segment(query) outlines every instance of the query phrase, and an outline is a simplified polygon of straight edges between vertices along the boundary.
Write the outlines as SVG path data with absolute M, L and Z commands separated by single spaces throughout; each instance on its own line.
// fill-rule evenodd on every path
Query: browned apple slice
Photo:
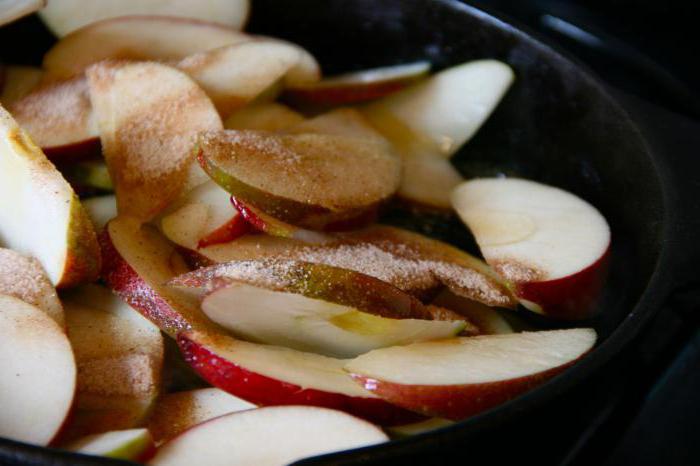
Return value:
M 220 23 L 238 30 L 242 29 L 248 17 L 250 7 L 249 0 L 210 0 L 195 2 L 187 0 L 170 0 L 166 2 L 157 2 L 137 0 L 102 0 L 98 3 L 78 0 L 51 0 L 48 4 L 39 14 L 48 27 L 59 37 L 63 37 L 69 33 L 92 23 L 109 18 L 120 17 L 128 15 L 165 15 Z
M 0 193 L 0 235 L 4 245 L 19 252 L 33 256 L 40 262 L 53 284 L 60 288 L 94 280 L 99 271 L 100 263 L 99 249 L 93 227 L 77 197 L 70 186 L 42 152 L 4 109 L 0 107 Z
M 310 55 L 299 47 L 293 44 L 277 40 L 253 40 L 202 52 L 187 57 L 178 63 L 177 67 L 194 79 L 210 97 L 223 116 L 229 115 L 232 111 L 245 105 L 259 96 L 284 76 L 290 73 L 297 75 L 305 73 L 308 65 L 302 58 L 302 54 Z M 313 67 L 318 70 L 318 64 Z M 317 74 L 311 71 L 311 75 Z
M 0 437 L 47 446 L 61 428 L 72 405 L 75 389 L 76 367 L 72 349 L 64 330 L 43 311 L 32 305 L 11 296 L 0 295 L 0 377 L 3 386 L 0 392 Z
M 201 312 L 198 301 L 190 296 L 184 295 L 165 285 L 168 280 L 188 271 L 181 257 L 170 242 L 153 227 L 141 224 L 139 220 L 127 217 L 119 217 L 109 222 L 100 238 L 104 259 L 102 276 L 109 287 L 134 308 L 168 334 L 174 337 L 179 331 L 191 329 L 212 330 L 213 323 Z
M 0 5 L 0 26 L 14 21 L 23 17 L 31 14 L 39 10 L 45 6 L 47 0 L 4 0 Z
M 98 120 L 103 151 L 115 188 L 119 214 L 134 216 L 148 221 L 179 197 L 187 185 L 194 159 L 191 148 L 195 135 L 201 131 L 221 129 L 222 122 L 207 95 L 188 76 L 173 68 L 155 63 L 102 62 L 89 68 L 87 74 L 90 90 L 90 98 Z
M 304 228 L 320 230 L 329 223 L 356 217 L 391 196 L 397 188 L 400 177 L 400 161 L 387 144 L 358 138 L 317 134 L 279 135 L 266 132 L 226 130 L 222 132 L 207 132 L 200 136 L 196 151 L 200 163 L 207 173 L 239 201 L 283 222 Z
M 17 121 L 31 136 L 38 145 L 53 159 L 74 158 L 99 153 L 99 131 L 92 109 L 87 81 L 83 75 L 68 79 L 40 86 L 24 97 L 15 102 L 9 109 Z
M 260 259 L 274 257 L 325 264 L 361 272 L 389 283 L 404 291 L 423 298 L 431 296 L 439 287 L 446 286 L 456 294 L 491 306 L 514 307 L 518 302 L 501 279 L 482 261 L 450 245 L 419 234 L 397 228 L 378 225 L 351 232 L 337 234 L 324 244 L 308 244 L 288 238 L 278 238 L 259 235 L 244 236 L 233 242 L 200 249 L 198 253 L 210 262 L 224 262 L 235 260 Z
M 449 309 L 465 317 L 474 325 L 478 328 L 480 334 L 505 334 L 515 332 L 512 327 L 499 311 L 484 304 L 456 295 L 449 290 L 443 290 L 432 302 L 432 304 Z
M 37 260 L 8 249 L 0 248 L 0 294 L 9 295 L 22 300 L 39 308 L 52 318 L 62 329 L 65 325 L 63 308 L 59 300 L 55 289 L 41 265 Z
M 89 65 L 108 58 L 163 61 L 178 60 L 195 53 L 249 40 L 250 36 L 216 23 L 166 16 L 128 16 L 108 19 L 88 25 L 66 36 L 50 49 L 44 57 L 43 66 L 52 77 L 65 78 L 73 76 L 85 70 Z
M 41 82 L 44 73 L 42 69 L 32 66 L 11 65 L 2 67 L 2 90 L 0 93 L 0 102 L 5 108 L 9 108 L 17 101 L 32 91 Z
M 382 425 L 396 425 L 416 421 L 419 416 L 388 403 L 365 390 L 353 381 L 343 369 L 347 361 L 277 346 L 264 345 L 237 340 L 221 334 L 209 334 L 202 332 L 183 332 L 178 337 L 178 342 L 185 358 L 204 379 L 221 389 L 255 404 L 264 406 L 285 405 L 308 405 L 338 409 Z
M 305 86 L 289 87 L 285 93 L 285 98 L 299 104 L 310 104 L 336 106 L 362 102 L 379 98 L 395 92 L 402 89 L 426 74 L 430 69 L 430 63 L 425 62 L 412 63 L 357 71 L 325 78 L 317 83 Z
M 157 446 L 175 437 L 182 432 L 196 425 L 225 414 L 256 408 L 256 405 L 216 388 L 205 388 L 167 394 L 158 401 L 149 419 L 147 426 Z
M 62 436 L 64 440 L 106 431 L 133 428 L 144 420 L 160 391 L 164 351 L 160 330 L 106 288 L 95 285 L 86 285 L 63 295 L 69 336 L 74 351 L 78 370 L 75 411 Z
M 304 116 L 288 107 L 282 104 L 274 102 L 266 103 L 254 103 L 245 107 L 238 109 L 229 116 L 224 122 L 225 129 L 246 130 L 279 131 L 304 121 Z
M 575 329 L 466 337 L 374 350 L 351 361 L 345 368 L 362 386 L 390 402 L 426 415 L 456 420 L 463 419 L 498 405 L 544 383 L 570 366 L 592 348 L 596 340 L 595 330 Z

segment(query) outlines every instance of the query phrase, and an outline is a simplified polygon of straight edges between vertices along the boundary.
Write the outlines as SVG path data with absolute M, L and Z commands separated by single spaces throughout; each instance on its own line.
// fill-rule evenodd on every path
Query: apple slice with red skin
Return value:
M 180 71 L 165 65 L 150 62 L 132 63 L 107 61 L 91 66 L 86 72 L 90 90 L 90 99 L 97 116 L 103 151 L 115 188 L 119 214 L 133 216 L 149 221 L 188 189 L 194 165 L 194 155 L 191 148 L 195 135 L 202 131 L 222 129 L 222 123 L 210 100 L 192 80 Z
M 144 461 L 151 457 L 155 451 L 155 447 L 152 436 L 146 428 L 137 428 L 135 429 L 119 430 L 90 435 L 82 438 L 63 446 L 62 448 L 82 454 L 134 461 Z
M 37 67 L 18 65 L 7 65 L 2 67 L 0 74 L 2 77 L 0 80 L 2 83 L 0 95 L 0 103 L 6 108 L 10 108 L 14 103 L 28 94 L 39 85 L 42 80 L 44 74 L 43 70 Z
M 152 433 L 155 443 L 159 445 L 175 437 L 186 430 L 198 424 L 226 414 L 255 408 L 257 406 L 217 388 L 205 388 L 200 389 L 171 393 L 163 396 L 156 405 L 148 421 L 148 430 Z
M 4 108 L 0 107 L 0 141 L 2 156 L 0 160 L 0 234 L 4 246 L 36 258 L 41 264 L 55 287 L 67 287 L 94 280 L 99 272 L 100 264 L 99 249 L 93 227 L 77 196 L 60 173 Z
M 149 463 L 154 466 L 163 465 L 172 466 L 189 465 L 201 462 L 210 466 L 276 466 L 293 463 L 307 457 L 371 445 L 388 441 L 387 436 L 381 429 L 365 421 L 334 410 L 304 406 L 287 406 L 262 408 L 226 415 L 199 425 L 187 431 L 161 447 Z
M 136 15 L 107 19 L 88 25 L 65 36 L 44 55 L 43 67 L 52 78 L 69 78 L 82 72 L 90 65 L 106 59 L 119 59 L 165 61 L 179 60 L 195 53 L 249 40 L 250 36 L 217 23 L 166 16 L 140 16 Z
M 514 289 L 522 304 L 530 310 L 560 319 L 576 319 L 588 317 L 595 311 L 595 304 L 600 295 L 607 268 L 611 238 L 609 225 L 599 211 L 582 199 L 561 189 L 522 179 L 494 179 L 484 178 L 465 182 L 453 192 L 453 205 L 459 215 L 472 232 L 486 260 Z
M 391 403 L 426 415 L 461 420 L 503 403 L 547 381 L 573 364 L 593 347 L 597 336 L 593 329 L 560 330 L 466 337 L 373 350 L 351 361 L 344 367 L 359 384 Z
M 233 206 L 230 201 L 230 194 L 211 180 L 185 194 L 163 217 L 160 221 L 160 229 L 170 240 L 183 247 L 194 250 L 216 244 L 232 241 L 250 230 L 249 225 Z
M 73 415 L 60 434 L 64 442 L 83 436 L 100 432 L 133 428 L 143 422 L 161 390 L 161 376 L 164 358 L 163 338 L 158 328 L 104 287 L 96 285 L 87 285 L 66 292 L 63 296 L 69 338 L 74 351 L 76 363 L 78 369 L 76 395 Z
M 437 306 L 449 309 L 454 312 L 465 317 L 478 328 L 480 334 L 505 334 L 515 332 L 512 327 L 499 311 L 484 304 L 456 295 L 449 290 L 444 290 L 430 303 Z
M 137 219 L 126 217 L 117 217 L 108 223 L 100 238 L 104 259 L 102 278 L 117 295 L 166 333 L 174 337 L 180 330 L 197 329 L 211 330 L 217 327 L 201 312 L 198 301 L 191 296 L 184 295 L 165 285 L 167 281 L 189 270 L 181 257 L 170 242 L 152 226 L 144 225 Z
M 0 403 L 3 408 L 0 414 L 0 437 L 41 445 L 47 445 L 63 425 L 73 402 L 76 380 L 76 367 L 72 349 L 63 328 L 39 308 L 11 296 L 0 295 L 0 377 L 3 382 L 3 388 L 0 392 Z
M 267 132 L 226 130 L 222 132 L 208 132 L 200 135 L 196 150 L 198 160 L 206 172 L 239 202 L 256 209 L 283 222 L 307 229 L 322 230 L 327 224 L 356 217 L 387 199 L 396 191 L 400 178 L 400 160 L 391 150 L 389 144 L 351 137 L 317 134 L 279 135 Z
M 278 405 L 304 405 L 325 407 L 340 410 L 382 425 L 395 425 L 417 421 L 420 416 L 388 403 L 365 390 L 351 380 L 342 368 L 347 361 L 295 350 L 283 347 L 264 345 L 242 341 L 222 334 L 190 331 L 179 333 L 178 340 L 183 356 L 196 372 L 212 385 L 255 404 L 263 406 Z
M 227 117 L 223 124 L 226 129 L 245 130 L 279 131 L 288 128 L 304 121 L 303 115 L 282 104 L 274 102 L 268 102 L 266 103 L 253 103 L 237 110 Z
M 417 62 L 412 63 L 362 70 L 324 78 L 317 83 L 305 86 L 289 87 L 284 94 L 284 98 L 295 104 L 310 104 L 332 106 L 347 105 L 376 99 L 403 89 L 428 73 L 430 69 L 430 62 Z
M 41 265 L 36 259 L 5 248 L 0 248 L 0 294 L 12 296 L 37 307 L 43 311 L 55 321 L 61 328 L 65 328 L 65 322 L 63 308 L 56 291 Z
M 248 17 L 250 6 L 250 0 L 208 0 L 204 2 L 192 2 L 188 0 L 179 0 L 164 2 L 145 2 L 141 0 L 103 0 L 96 4 L 91 2 L 87 3 L 80 0 L 51 0 L 39 13 L 41 18 L 56 36 L 62 37 L 82 27 L 105 19 L 130 15 L 165 15 L 204 21 L 210 21 L 222 24 L 238 30 L 242 29 Z
M 100 153 L 99 129 L 91 106 L 88 83 L 84 76 L 80 76 L 41 85 L 10 106 L 9 110 L 21 126 L 30 134 L 33 139 L 52 160 L 61 161 L 85 158 Z

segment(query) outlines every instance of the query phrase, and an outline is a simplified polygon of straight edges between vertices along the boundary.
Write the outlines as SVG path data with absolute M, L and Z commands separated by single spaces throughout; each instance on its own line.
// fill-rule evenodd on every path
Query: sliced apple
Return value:
M 29 15 L 43 8 L 46 4 L 46 0 L 4 0 L 0 5 L 0 26 L 10 23 L 25 16 Z
M 3 408 L 0 413 L 0 437 L 42 445 L 48 444 L 60 429 L 72 405 L 76 381 L 76 367 L 71 346 L 64 331 L 55 321 L 39 308 L 11 296 L 0 295 L 0 379 L 4 382 L 0 391 L 0 404 Z
M 225 129 L 244 130 L 280 131 L 304 121 L 304 116 L 288 107 L 282 104 L 274 102 L 253 104 L 236 110 L 225 120 L 224 125 Z
M 17 121 L 31 136 L 36 143 L 52 158 L 58 160 L 79 158 L 94 154 L 99 154 L 99 129 L 92 110 L 87 79 L 83 75 L 42 85 L 14 103 L 9 109 Z
M 443 290 L 432 302 L 432 304 L 449 309 L 463 316 L 478 328 L 480 334 L 505 334 L 515 332 L 512 327 L 499 311 L 484 304 L 456 295 L 449 290 Z
M 257 406 L 217 388 L 200 389 L 167 394 L 159 400 L 148 422 L 148 429 L 152 433 L 155 443 L 159 445 L 175 437 L 184 431 L 198 424 L 226 414 L 255 408 Z
M 221 114 L 226 116 L 236 109 L 242 107 L 264 93 L 269 88 L 299 64 L 302 59 L 302 53 L 306 53 L 299 47 L 293 44 L 277 40 L 254 40 L 226 46 L 217 49 L 204 51 L 187 57 L 178 63 L 177 67 L 186 73 L 196 81 L 212 100 Z
M 82 201 L 84 207 L 96 231 L 102 231 L 105 226 L 109 221 L 117 216 L 116 197 L 113 195 L 108 195 L 106 196 L 102 196 L 90 198 Z
M 0 103 L 6 108 L 10 108 L 14 103 L 28 94 L 39 85 L 43 77 L 43 70 L 32 66 L 11 65 L 2 67 L 2 90 L 0 93 Z
M 284 97 L 298 104 L 305 104 L 328 105 L 333 106 L 350 104 L 372 100 L 391 94 L 402 89 L 428 73 L 430 69 L 430 63 L 425 61 L 357 71 L 329 77 L 311 85 L 287 88 Z
M 533 311 L 564 319 L 574 319 L 590 316 L 601 291 L 610 249 L 610 229 L 605 219 L 595 207 L 578 197 L 563 190 L 523 179 L 477 179 L 462 184 L 454 191 L 452 199 L 456 211 L 472 232 L 487 262 L 506 280 L 511 283 L 522 304 Z
M 545 382 L 571 365 L 591 349 L 597 340 L 594 329 L 574 329 L 466 337 L 373 350 L 351 361 L 344 367 L 363 387 L 392 403 L 425 415 L 457 420 L 463 419 L 503 403 Z
M 180 196 L 187 185 L 194 159 L 191 148 L 195 135 L 201 131 L 221 129 L 222 124 L 217 112 L 204 92 L 189 78 L 181 72 L 167 66 L 155 63 L 102 62 L 89 68 L 87 72 L 91 101 L 97 117 L 103 151 L 115 188 L 119 213 L 149 220 Z
M 174 209 L 160 220 L 160 227 L 164 234 L 172 241 L 180 246 L 193 250 L 216 244 L 229 242 L 248 232 L 249 228 L 248 224 L 233 206 L 230 200 L 230 194 L 211 180 L 189 192 L 182 198 Z
M 478 60 L 451 67 L 435 74 L 426 80 L 371 104 L 365 110 L 365 114 L 379 127 L 389 129 L 393 139 L 417 137 L 427 139 L 436 150 L 434 154 L 448 158 L 472 137 L 490 115 L 513 82 L 514 75 L 510 66 L 495 60 Z M 398 129 L 399 125 L 404 127 L 409 131 L 404 134 L 396 134 L 390 129 Z
M 187 271 L 186 265 L 171 243 L 153 227 L 141 224 L 139 220 L 127 217 L 118 217 L 109 222 L 100 238 L 104 259 L 102 277 L 111 289 L 125 301 L 169 335 L 175 337 L 180 330 L 197 329 L 212 329 L 212 323 L 201 311 L 197 299 L 184 295 L 165 285 L 167 281 Z
M 263 345 L 239 340 L 220 334 L 193 331 L 179 334 L 178 342 L 186 360 L 208 383 L 257 405 L 308 405 L 338 409 L 382 425 L 394 425 L 417 421 L 419 417 L 415 414 L 385 402 L 356 384 L 342 369 L 347 361 L 310 353 L 306 353 L 283 347 Z
M 200 136 L 196 151 L 200 163 L 207 173 L 239 201 L 281 221 L 304 228 L 319 230 L 330 223 L 355 217 L 380 203 L 392 195 L 398 186 L 400 175 L 400 161 L 387 144 L 357 138 L 317 134 L 279 135 L 266 132 L 226 130 L 222 132 L 208 132 Z
M 114 188 L 106 163 L 101 160 L 84 160 L 82 161 L 74 161 L 63 164 L 58 164 L 58 168 L 66 179 L 77 192 L 84 196 L 96 193 L 112 192 Z
M 400 187 L 397 193 L 399 197 L 425 207 L 447 210 L 451 208 L 450 196 L 452 192 L 464 179 L 461 175 L 448 160 L 432 156 L 419 156 L 408 155 L 403 158 L 403 173 Z
M 393 436 L 400 438 L 413 436 L 432 431 L 441 428 L 450 426 L 454 424 L 454 421 L 441 418 L 430 418 L 425 420 L 399 426 L 392 426 L 387 428 L 387 431 Z
M 166 16 L 127 16 L 112 18 L 90 24 L 69 34 L 52 47 L 44 57 L 43 66 L 53 78 L 66 78 L 79 74 L 92 64 L 109 58 L 122 59 L 163 61 L 178 60 L 195 53 L 249 40 L 250 36 L 216 23 Z
M 113 431 L 90 435 L 77 440 L 67 445 L 63 446 L 64 449 L 87 455 L 101 456 L 111 458 L 138 461 L 145 459 L 151 456 L 155 448 L 152 436 L 146 428 L 137 428 L 135 429 L 121 430 Z
M 165 15 L 220 23 L 238 30 L 242 29 L 248 17 L 250 7 L 249 0 L 208 0 L 193 3 L 187 0 L 179 0 L 163 2 L 145 2 L 141 0 L 102 0 L 98 4 L 91 2 L 86 3 L 80 0 L 51 0 L 48 4 L 39 14 L 42 19 L 57 37 L 62 37 L 89 24 L 105 19 L 133 15 Z
M 35 306 L 43 311 L 55 321 L 62 329 L 65 325 L 63 308 L 59 300 L 55 289 L 41 265 L 37 260 L 8 249 L 0 248 L 0 294 L 12 296 Z
M 135 427 L 144 420 L 160 391 L 164 353 L 162 337 L 158 328 L 104 287 L 93 285 L 86 285 L 63 295 L 69 338 L 74 351 L 78 371 L 75 411 L 62 436 L 67 439 L 94 433 Z
M 53 284 L 61 288 L 94 280 L 99 272 L 100 262 L 99 249 L 93 227 L 78 199 L 70 186 L 40 150 L 4 109 L 0 107 L 0 236 L 4 245 L 19 252 L 33 256 L 40 262 Z
M 270 407 L 230 414 L 204 423 L 184 433 L 161 447 L 149 464 L 174 466 L 187 465 L 203 462 L 210 466 L 273 466 L 290 464 L 307 457 L 386 442 L 388 438 L 381 429 L 367 422 L 334 410 L 303 406 L 288 406 L 284 407 Z
M 323 134 L 337 136 L 343 136 L 359 138 L 376 142 L 380 144 L 387 144 L 388 142 L 378 131 L 374 129 L 368 120 L 358 110 L 351 108 L 339 108 L 326 112 L 287 128 L 284 132 L 291 134 L 301 134 L 310 133 Z

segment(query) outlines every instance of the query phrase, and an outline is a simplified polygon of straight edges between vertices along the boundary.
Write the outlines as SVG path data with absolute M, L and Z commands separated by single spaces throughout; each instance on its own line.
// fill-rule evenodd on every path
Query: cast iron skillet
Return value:
M 693 236 L 700 231 L 697 221 L 699 187 L 692 164 L 647 143 L 651 133 L 641 131 L 596 77 L 581 66 L 526 33 L 490 15 L 453 0 L 254 0 L 250 31 L 284 37 L 306 46 L 320 61 L 326 74 L 428 58 L 437 69 L 479 58 L 495 58 L 510 63 L 517 75 L 515 85 L 478 135 L 457 155 L 455 163 L 466 175 L 514 174 L 559 186 L 582 196 L 600 209 L 611 224 L 613 235 L 613 258 L 599 316 L 584 324 L 596 327 L 600 343 L 584 360 L 543 386 L 515 400 L 449 428 L 405 440 L 303 461 L 307 464 L 437 464 L 460 458 L 465 462 L 481 456 L 485 438 L 531 416 L 548 405 L 565 402 L 568 395 L 614 363 L 675 290 L 689 286 L 690 267 L 699 256 L 693 248 Z M 91 458 L 0 439 L 1 464 L 50 465 L 126 464 L 118 461 Z M 36 62 L 51 41 L 36 19 L 29 19 L 0 31 L 0 43 L 16 45 L 2 51 L 4 61 L 25 63 L 30 55 Z

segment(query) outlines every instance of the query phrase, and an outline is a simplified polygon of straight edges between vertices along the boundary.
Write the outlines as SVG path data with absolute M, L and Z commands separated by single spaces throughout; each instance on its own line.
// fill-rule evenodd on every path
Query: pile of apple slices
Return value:
M 241 32 L 249 8 L 248 1 L 167 2 L 103 1 L 98 10 L 75 0 L 54 0 L 39 14 L 60 39 L 46 54 L 41 68 L 6 66 L 0 96 L 0 278 L 0 371 L 6 386 L 0 392 L 0 436 L 85 453 L 161 465 L 204 464 L 283 465 L 309 456 L 381 443 L 390 439 L 443 427 L 499 406 L 560 374 L 595 348 L 596 334 L 592 328 L 533 331 L 534 324 L 521 325 L 533 311 L 553 319 L 586 319 L 596 313 L 610 254 L 610 229 L 602 215 L 586 201 L 558 188 L 518 178 L 464 180 L 451 160 L 488 119 L 515 80 L 511 68 L 493 59 L 468 62 L 430 74 L 430 62 L 415 62 L 324 77 L 313 55 L 293 42 Z M 459 217 L 467 227 L 457 244 L 473 235 L 483 259 L 435 238 L 381 223 L 396 202 L 411 204 L 415 225 L 427 227 L 427 213 Z M 12 2 L 22 14 L 38 2 Z M 16 14 L 8 8 L 2 22 Z

